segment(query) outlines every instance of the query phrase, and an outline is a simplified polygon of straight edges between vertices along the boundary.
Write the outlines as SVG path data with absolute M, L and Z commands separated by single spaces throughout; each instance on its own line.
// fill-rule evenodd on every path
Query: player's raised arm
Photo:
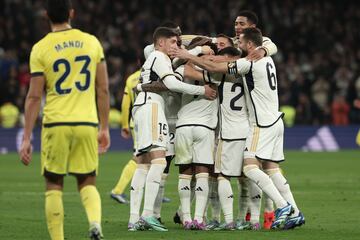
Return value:
M 201 57 L 194 56 L 190 54 L 187 50 L 183 49 L 178 49 L 172 54 L 177 57 L 181 59 L 188 60 L 192 62 L 196 65 L 200 67 L 209 71 L 214 72 L 227 73 L 227 63 L 216 63 L 210 60 L 199 58 Z

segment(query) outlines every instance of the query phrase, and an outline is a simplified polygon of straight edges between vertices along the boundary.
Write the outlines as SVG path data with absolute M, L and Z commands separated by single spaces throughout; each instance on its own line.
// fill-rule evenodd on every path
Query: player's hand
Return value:
M 209 47 L 211 46 L 205 45 L 201 47 L 202 53 L 202 54 L 207 55 L 214 55 L 214 51 Z
M 21 160 L 24 165 L 29 165 L 32 159 L 32 151 L 33 149 L 30 140 L 23 140 L 21 145 L 19 153 Z
M 126 139 L 129 139 L 131 137 L 131 133 L 129 128 L 122 128 L 121 131 L 121 136 Z
M 181 48 L 174 50 L 170 50 L 170 53 L 169 53 L 171 57 L 176 57 L 180 59 L 187 60 L 193 55 L 189 54 L 187 50 L 185 49 L 179 49 Z
M 255 61 L 255 62 L 261 59 L 266 55 L 266 51 L 262 48 L 259 48 L 255 50 L 250 53 L 246 56 L 246 59 L 250 61 Z
M 110 146 L 110 138 L 109 129 L 103 129 L 105 130 L 100 129 L 98 133 L 98 140 L 99 150 L 98 150 L 100 154 L 107 152 L 107 151 Z
M 203 86 L 205 87 L 205 95 L 204 93 L 205 98 L 210 99 L 208 100 L 212 100 L 216 99 L 217 95 L 217 91 L 210 86 L 208 85 Z

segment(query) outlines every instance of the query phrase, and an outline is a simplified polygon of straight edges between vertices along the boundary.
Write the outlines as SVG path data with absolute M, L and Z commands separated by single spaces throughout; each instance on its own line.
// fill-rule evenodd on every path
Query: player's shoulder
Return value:
M 272 41 L 269 37 L 263 36 L 262 37 L 263 43 L 268 42 L 272 42 Z
M 137 71 L 133 73 L 128 77 L 126 81 L 126 85 L 131 86 L 137 85 L 137 84 L 139 81 L 140 76 L 141 72 L 142 71 L 138 70 Z
M 271 56 L 266 56 L 257 61 L 253 61 L 252 63 L 254 68 L 260 67 L 258 68 L 263 68 L 263 66 L 268 66 L 266 65 L 270 64 L 274 66 L 274 62 Z
M 51 36 L 49 32 L 47 35 L 46 35 L 33 45 L 32 50 L 32 52 L 36 52 L 41 50 L 44 46 L 48 45 L 51 41 Z

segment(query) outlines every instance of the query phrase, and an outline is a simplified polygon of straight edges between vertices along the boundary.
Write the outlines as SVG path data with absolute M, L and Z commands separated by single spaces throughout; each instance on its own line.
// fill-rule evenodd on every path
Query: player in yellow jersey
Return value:
M 25 123 L 23 140 L 20 150 L 21 161 L 26 165 L 30 163 L 32 158 L 31 133 L 40 109 L 41 98 L 45 88 L 46 94 L 46 102 L 44 107 L 41 148 L 41 171 L 46 183 L 45 204 L 46 221 L 51 239 L 64 239 L 63 225 L 64 213 L 62 197 L 63 179 L 66 174 L 73 174 L 76 178 L 82 202 L 86 212 L 90 227 L 89 232 L 90 239 L 101 239 L 101 201 L 95 183 L 98 166 L 98 153 L 106 152 L 110 145 L 110 141 L 108 125 L 109 101 L 108 81 L 107 70 L 102 47 L 96 37 L 76 29 L 71 28 L 70 20 L 74 15 L 70 0 L 48 0 L 46 8 L 52 31 L 32 47 L 30 58 L 31 79 L 30 87 L 25 104 Z
M 121 110 L 122 114 L 121 121 L 122 128 L 121 132 L 121 136 L 126 139 L 129 139 L 132 135 L 135 144 L 135 140 L 133 130 L 134 124 L 133 126 L 133 121 L 131 115 L 131 110 L 135 99 L 135 95 L 133 90 L 139 82 L 140 74 L 140 70 L 138 70 L 132 74 L 127 78 L 122 101 Z M 120 203 L 129 203 L 125 196 L 124 191 L 127 186 L 131 180 L 133 176 L 137 166 L 135 157 L 137 156 L 133 155 L 133 158 L 129 160 L 129 161 L 123 169 L 120 177 L 115 187 L 111 192 L 110 196 L 115 200 Z

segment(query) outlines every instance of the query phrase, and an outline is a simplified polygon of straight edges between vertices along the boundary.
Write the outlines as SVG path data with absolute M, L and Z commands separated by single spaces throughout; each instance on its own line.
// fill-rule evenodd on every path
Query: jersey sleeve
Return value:
M 245 59 L 245 58 L 241 58 L 233 62 L 229 62 L 228 65 L 228 73 L 231 74 L 238 74 L 243 75 L 248 73 L 250 69 L 251 65 L 251 62 Z
M 40 53 L 37 46 L 35 45 L 32 49 L 30 56 L 30 72 L 32 76 L 43 75 L 45 70 L 45 67 L 40 56 Z
M 99 40 L 95 37 L 94 38 L 96 42 L 97 48 L 96 59 L 96 63 L 100 63 L 100 62 L 105 60 L 105 58 L 103 48 Z
M 163 80 L 163 82 L 167 88 L 171 91 L 182 93 L 190 95 L 204 95 L 205 93 L 205 88 L 202 86 L 198 86 L 185 83 L 180 81 L 176 79 L 176 77 L 172 75 L 167 75 Z
M 220 85 L 224 75 L 223 73 L 212 73 L 206 70 L 203 70 L 203 76 L 204 82 L 211 83 L 218 85 Z
M 271 56 L 276 54 L 277 52 L 277 46 L 272 42 L 270 38 L 266 37 L 263 37 L 263 42 L 262 46 L 266 52 L 266 56 Z

